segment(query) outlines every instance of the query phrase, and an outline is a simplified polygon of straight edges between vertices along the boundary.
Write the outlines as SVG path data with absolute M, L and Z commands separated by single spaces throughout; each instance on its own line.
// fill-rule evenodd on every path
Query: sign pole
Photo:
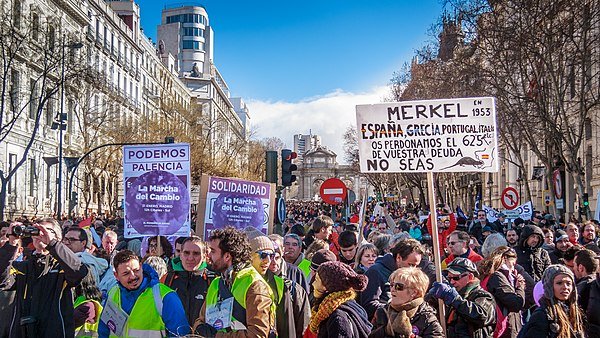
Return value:
M 441 283 L 442 281 L 441 260 L 439 247 L 438 230 L 437 220 L 436 203 L 434 183 L 434 175 L 432 171 L 427 173 L 428 188 L 430 211 L 430 216 L 432 233 L 431 233 L 433 245 L 434 261 L 435 265 L 436 281 Z M 438 299 L 439 307 L 439 311 L 438 311 L 440 323 L 445 334 L 446 331 L 445 305 L 441 299 Z

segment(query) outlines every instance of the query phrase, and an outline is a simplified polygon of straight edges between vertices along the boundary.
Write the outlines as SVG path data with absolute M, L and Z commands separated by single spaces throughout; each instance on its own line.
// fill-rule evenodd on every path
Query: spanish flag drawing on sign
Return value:
M 482 154 L 481 157 L 481 159 L 486 160 L 490 158 L 490 155 L 488 154 Z

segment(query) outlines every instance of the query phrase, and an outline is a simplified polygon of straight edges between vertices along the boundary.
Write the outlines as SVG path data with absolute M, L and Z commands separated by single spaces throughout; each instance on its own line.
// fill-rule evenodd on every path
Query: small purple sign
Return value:
M 205 229 L 204 238 L 208 238 L 212 230 L 229 226 L 233 226 L 238 229 L 242 230 L 248 226 L 252 226 L 266 234 L 268 229 L 271 187 L 269 183 L 237 180 L 215 177 L 210 177 L 206 203 L 205 220 Z

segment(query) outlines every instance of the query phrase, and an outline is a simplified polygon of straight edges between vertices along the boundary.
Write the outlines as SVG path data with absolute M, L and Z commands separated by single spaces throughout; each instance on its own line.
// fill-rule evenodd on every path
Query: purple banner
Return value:
M 125 216 L 125 228 L 124 234 L 126 238 L 141 236 L 168 235 L 189 236 L 190 224 L 189 144 L 170 144 L 149 147 L 132 146 L 124 148 Z
M 215 177 L 210 177 L 207 195 L 205 217 L 205 224 L 204 239 L 208 238 L 212 230 L 225 227 L 229 225 L 241 230 L 249 226 L 252 226 L 266 234 L 268 229 L 269 219 L 271 187 L 269 183 L 237 180 Z

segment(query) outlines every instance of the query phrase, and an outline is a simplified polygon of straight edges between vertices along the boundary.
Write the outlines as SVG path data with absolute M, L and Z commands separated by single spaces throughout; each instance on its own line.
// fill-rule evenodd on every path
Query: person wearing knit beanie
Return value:
M 312 311 L 309 327 L 310 332 L 320 337 L 354 337 L 367 338 L 373 327 L 367 317 L 366 311 L 355 300 L 357 291 L 361 291 L 366 288 L 368 280 L 365 275 L 359 275 L 346 264 L 338 261 L 332 261 L 321 264 L 317 270 L 313 284 L 314 288 L 315 305 Z
M 536 309 L 531 316 L 529 321 L 519 334 L 519 337 L 527 338 L 548 337 L 555 337 L 580 338 L 585 336 L 581 310 L 578 305 L 577 298 L 577 291 L 575 283 L 575 278 L 570 269 L 563 265 L 555 264 L 547 267 L 543 274 L 542 281 L 544 294 L 540 301 L 540 307 Z
M 310 269 L 313 271 L 317 271 L 320 265 L 326 262 L 334 261 L 338 261 L 336 256 L 333 252 L 328 249 L 321 249 L 316 252 L 312 258 Z
M 336 261 L 322 263 L 317 270 L 317 274 L 320 278 L 322 285 L 327 292 L 332 292 L 343 291 L 352 289 L 356 291 L 363 291 L 366 287 L 368 280 L 366 276 L 357 274 L 349 265 Z

